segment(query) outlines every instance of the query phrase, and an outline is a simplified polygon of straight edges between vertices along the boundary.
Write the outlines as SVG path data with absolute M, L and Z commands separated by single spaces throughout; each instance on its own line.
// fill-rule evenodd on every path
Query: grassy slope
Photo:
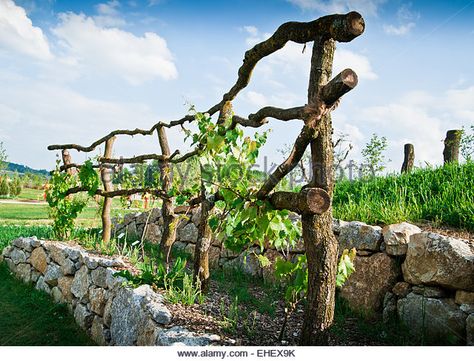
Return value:
M 13 346 L 17 345 L 28 346 L 40 345 L 45 346 L 68 345 L 93 345 L 92 341 L 74 322 L 73 318 L 64 305 L 54 304 L 49 296 L 36 290 L 29 285 L 23 284 L 12 276 L 4 264 L 0 264 L 0 346 Z
M 367 180 L 345 181 L 338 182 L 335 189 L 333 205 L 335 217 L 346 220 L 358 220 L 373 224 L 386 224 L 407 221 L 417 222 L 426 220 L 474 231 L 474 163 L 460 165 L 449 165 L 433 169 L 419 169 L 410 174 L 385 176 Z

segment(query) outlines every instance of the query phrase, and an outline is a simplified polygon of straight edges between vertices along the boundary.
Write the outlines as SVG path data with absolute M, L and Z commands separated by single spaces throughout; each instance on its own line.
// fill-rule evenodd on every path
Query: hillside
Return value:
M 21 174 L 29 173 L 32 174 L 44 176 L 49 177 L 49 173 L 48 171 L 43 169 L 41 170 L 37 170 L 24 165 L 19 164 L 15 163 L 7 162 L 7 171 L 12 172 L 17 172 Z

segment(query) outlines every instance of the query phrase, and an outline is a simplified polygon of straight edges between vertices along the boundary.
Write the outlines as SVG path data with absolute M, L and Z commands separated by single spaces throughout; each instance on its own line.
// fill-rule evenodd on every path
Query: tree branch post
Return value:
M 413 144 L 405 144 L 404 147 L 404 159 L 401 170 L 401 173 L 408 173 L 412 171 L 414 165 L 415 155 L 414 148 Z
M 106 244 L 110 241 L 111 235 L 111 220 L 110 216 L 112 205 L 113 198 L 106 196 L 104 198 L 101 217 L 102 219 L 102 241 Z M 100 171 L 102 184 L 105 192 L 110 192 L 114 190 L 112 182 L 113 178 L 113 168 L 105 164 L 101 164 Z M 113 147 L 116 137 L 108 138 L 105 143 L 104 158 L 108 158 L 112 157 Z
M 163 200 L 162 205 L 163 231 L 160 246 L 167 269 L 169 265 L 171 249 L 176 239 L 176 235 L 179 218 L 174 214 L 173 205 L 173 198 L 171 197 Z M 169 192 L 172 186 L 172 169 L 169 160 L 164 160 L 159 163 L 161 188 L 165 193 Z M 164 127 L 158 127 L 157 130 L 159 143 L 161 148 L 162 154 L 167 159 L 170 155 L 170 149 Z
M 443 154 L 444 160 L 444 164 L 451 163 L 459 163 L 459 151 L 460 143 L 462 135 L 462 130 L 448 130 L 444 142 L 444 149 Z

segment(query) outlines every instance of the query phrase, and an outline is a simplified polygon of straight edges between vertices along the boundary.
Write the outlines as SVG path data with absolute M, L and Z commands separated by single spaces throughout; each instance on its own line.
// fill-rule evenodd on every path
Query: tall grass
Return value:
M 418 169 L 408 174 L 396 175 L 351 181 L 345 180 L 337 183 L 335 188 L 333 204 L 335 217 L 345 220 L 358 220 L 373 224 L 386 224 L 407 221 L 417 222 L 424 221 L 429 221 L 474 231 L 474 162 L 461 165 L 451 164 L 436 168 L 430 168 Z

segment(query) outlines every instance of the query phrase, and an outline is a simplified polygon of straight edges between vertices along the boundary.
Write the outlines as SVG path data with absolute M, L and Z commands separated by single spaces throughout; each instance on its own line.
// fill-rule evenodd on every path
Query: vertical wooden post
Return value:
M 302 215 L 302 224 L 303 238 L 307 256 L 308 272 L 308 283 L 307 300 L 301 338 L 301 345 L 327 344 L 327 331 L 333 322 L 334 314 L 338 244 L 332 230 L 332 206 L 329 206 L 328 210 L 320 215 L 316 214 Z M 310 185 L 326 190 L 332 200 L 333 186 L 334 186 L 332 129 L 331 117 L 328 113 L 321 119 L 316 138 L 311 141 L 313 178 Z M 308 94 L 308 104 L 315 104 L 319 101 L 318 97 L 322 86 L 326 84 L 331 78 L 333 60 L 335 48 L 335 42 L 331 39 L 318 38 L 314 40 Z
M 451 163 L 458 163 L 459 159 L 459 151 L 460 143 L 462 135 L 462 130 L 448 130 L 444 142 L 444 149 L 443 154 L 444 160 L 444 164 Z
M 414 164 L 415 157 L 414 148 L 413 144 L 405 144 L 404 147 L 404 159 L 401 170 L 401 173 L 408 173 L 412 171 Z
M 174 213 L 173 204 L 173 198 L 164 198 L 162 205 L 163 231 L 160 246 L 167 268 L 169 266 L 171 249 L 176 239 L 177 226 L 179 219 Z M 165 160 L 159 164 L 160 172 L 160 181 L 162 189 L 165 193 L 168 193 L 172 186 L 172 175 L 170 161 Z M 157 132 L 162 154 L 164 156 L 169 157 L 171 153 L 170 150 L 166 134 L 164 127 L 158 127 Z
M 111 236 L 111 221 L 110 216 L 112 205 L 113 198 L 109 197 L 104 197 L 104 201 L 103 205 L 101 219 L 102 217 L 102 239 L 104 243 L 109 243 Z M 113 186 L 112 182 L 113 178 L 113 169 L 112 165 L 108 164 L 102 164 L 100 170 L 102 183 L 103 185 L 104 191 L 108 192 L 113 191 Z M 116 138 L 112 137 L 106 141 L 105 146 L 104 154 L 104 158 L 112 158 L 113 152 L 113 145 Z
M 70 165 L 72 162 L 72 158 L 68 149 L 63 149 L 61 155 L 62 153 L 62 155 L 63 164 L 66 166 Z M 74 175 L 77 173 L 77 169 L 73 167 L 71 167 L 66 169 L 66 173 L 70 175 Z
M 209 287 L 209 279 L 210 275 L 209 266 L 209 252 L 212 240 L 212 232 L 208 223 L 214 204 L 207 198 L 205 186 L 202 176 L 203 170 L 201 165 L 201 216 L 198 231 L 198 237 L 195 249 L 194 262 L 194 281 L 200 283 L 202 292 L 207 292 Z M 217 122 L 217 124 L 222 124 L 233 115 L 233 110 L 231 101 L 226 101 L 221 108 Z

